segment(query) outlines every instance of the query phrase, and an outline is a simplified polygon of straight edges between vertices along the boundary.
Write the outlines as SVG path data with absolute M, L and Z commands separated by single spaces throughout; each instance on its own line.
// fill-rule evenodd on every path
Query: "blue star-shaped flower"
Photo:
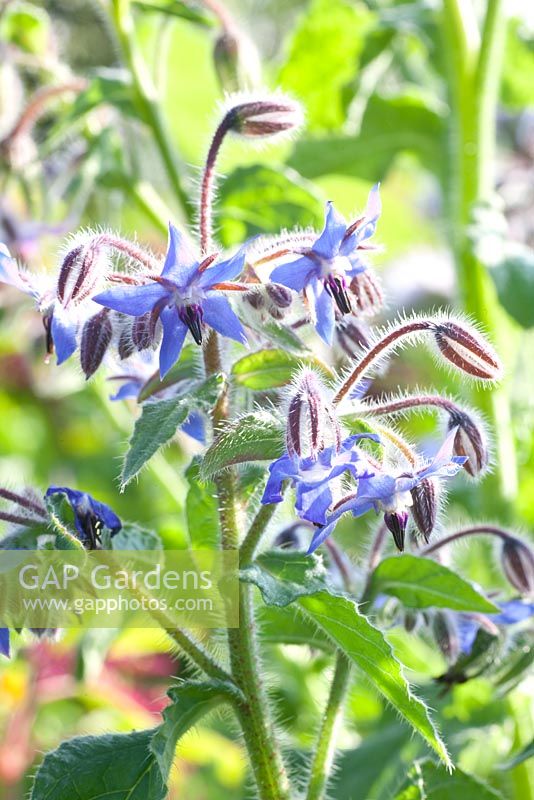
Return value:
M 467 458 L 453 455 L 454 441 L 457 429 L 453 429 L 448 435 L 439 451 L 430 463 L 415 472 L 397 475 L 381 472 L 370 477 L 359 480 L 357 492 L 339 505 L 333 514 L 328 517 L 326 526 L 315 532 L 308 553 L 313 552 L 333 531 L 340 517 L 345 513 L 350 511 L 354 517 L 358 517 L 373 509 L 377 512 L 403 514 L 412 503 L 411 490 L 425 478 L 434 477 L 441 478 L 455 476 Z
M 342 315 L 351 312 L 350 298 L 347 290 L 351 279 L 367 269 L 358 251 L 364 246 L 364 242 L 374 234 L 381 209 L 378 184 L 370 192 L 364 216 L 354 225 L 348 226 L 346 220 L 335 209 L 331 201 L 327 204 L 325 225 L 323 231 L 310 249 L 305 252 L 297 259 L 276 267 L 269 276 L 271 281 L 285 286 L 298 292 L 304 291 L 311 305 L 316 330 L 324 341 L 328 344 L 332 342 L 335 320 L 334 301 Z
M 460 650 L 465 655 L 470 655 L 478 633 L 481 627 L 490 632 L 497 634 L 497 629 L 491 630 L 492 625 L 505 626 L 515 625 L 528 619 L 534 615 L 534 603 L 517 598 L 497 604 L 501 610 L 499 614 L 471 614 L 460 612 L 448 612 L 457 632 Z
M 8 628 L 0 628 L 0 654 L 1 654 L 9 658 L 10 654 L 10 632 Z
M 339 448 L 332 446 L 321 451 L 316 458 L 284 455 L 271 464 L 269 468 L 270 473 L 262 499 L 262 504 L 277 503 L 282 500 L 282 483 L 288 479 L 296 489 L 296 509 L 300 517 L 317 524 L 325 524 L 326 513 L 332 502 L 332 492 L 330 481 L 346 472 L 359 479 L 368 478 L 374 473 L 363 453 L 356 448 L 356 443 L 364 437 L 378 442 L 378 437 L 373 434 L 357 434 L 349 437 L 342 442 Z
M 163 328 L 163 339 L 160 352 L 160 374 L 162 379 L 178 359 L 188 330 L 198 345 L 202 343 L 202 326 L 204 322 L 221 334 L 242 343 L 246 343 L 246 336 L 242 325 L 227 299 L 220 290 L 238 288 L 226 283 L 236 278 L 243 271 L 245 256 L 243 248 L 230 259 L 210 266 L 215 259 L 211 256 L 200 263 L 189 246 L 186 238 L 170 223 L 168 248 L 161 276 L 144 285 L 117 287 L 105 291 L 94 297 L 95 302 L 112 309 L 133 316 L 140 316 L 150 311 L 158 312 Z
M 105 527 L 109 529 L 113 537 L 122 527 L 121 520 L 109 506 L 95 499 L 87 493 L 65 487 L 51 486 L 47 489 L 45 496 L 48 497 L 60 493 L 66 495 L 74 514 L 76 527 L 79 534 L 80 541 L 91 549 L 95 548 L 100 536 L 100 528 Z

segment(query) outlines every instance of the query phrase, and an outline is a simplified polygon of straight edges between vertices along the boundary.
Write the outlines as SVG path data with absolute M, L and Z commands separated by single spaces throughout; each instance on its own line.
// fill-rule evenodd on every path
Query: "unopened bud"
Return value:
M 256 138 L 271 137 L 297 130 L 302 125 L 303 119 L 302 109 L 298 103 L 283 96 L 274 96 L 270 98 L 253 100 L 235 105 L 228 112 L 226 116 L 226 123 L 229 130 L 247 137 Z
M 110 317 L 110 313 L 108 309 L 103 309 L 87 321 L 83 328 L 80 347 L 80 363 L 86 379 L 93 375 L 101 364 L 112 338 L 113 329 Z
M 508 535 L 504 540 L 501 557 L 501 562 L 503 570 L 507 578 L 511 585 L 524 595 L 534 595 L 534 553 L 528 545 L 519 539 Z
M 243 297 L 244 301 L 248 303 L 250 306 L 256 310 L 263 308 L 265 304 L 265 299 L 260 289 L 256 288 L 246 293 Z
M 131 337 L 136 349 L 140 351 L 145 350 L 156 344 L 157 338 L 157 325 L 159 316 L 159 312 L 150 311 L 140 316 L 135 318 L 132 324 L 131 333 Z
M 462 467 L 473 477 L 479 476 L 487 468 L 489 461 L 489 455 L 484 430 L 471 416 L 465 412 L 459 410 L 451 413 L 448 426 L 449 431 L 457 427 L 457 432 L 454 441 L 454 455 L 467 457 Z
M 304 532 L 309 533 L 309 528 L 305 527 L 299 523 L 295 523 L 284 528 L 283 530 L 279 532 L 273 542 L 273 546 L 276 548 L 293 549 L 300 549 L 303 545 L 303 540 L 302 533 Z
M 400 512 L 386 512 L 384 515 L 384 522 L 392 534 L 397 549 L 402 552 L 404 549 L 405 534 L 409 516 L 407 511 L 402 511 Z
M 353 304 L 355 311 L 366 316 L 374 316 L 381 310 L 384 300 L 382 289 L 378 277 L 372 269 L 368 268 L 355 276 L 350 283 L 350 290 L 355 302 Z
M 434 330 L 436 343 L 443 357 L 460 370 L 474 377 L 484 380 L 498 380 L 502 374 L 502 366 L 497 355 L 491 346 L 475 331 L 453 321 L 446 321 L 435 324 Z
M 57 297 L 65 308 L 71 302 L 77 304 L 88 298 L 95 290 L 103 275 L 107 261 L 103 237 L 95 236 L 84 245 L 78 245 L 68 252 L 64 259 L 59 272 L 57 287 Z
M 455 663 L 459 657 L 461 648 L 458 630 L 453 618 L 448 612 L 435 612 L 433 623 L 433 632 L 437 643 L 441 651 L 450 663 Z
M 325 400 L 323 388 L 314 372 L 306 370 L 302 374 L 296 386 L 295 392 L 290 400 L 286 432 L 286 443 L 288 454 L 303 457 L 309 456 L 314 457 L 330 443 L 339 446 L 341 439 L 341 433 L 338 420 L 330 404 Z
M 279 284 L 271 283 L 267 283 L 265 288 L 268 296 L 274 305 L 281 309 L 286 309 L 290 307 L 293 297 L 291 290 Z
M 352 359 L 355 355 L 355 351 L 369 348 L 370 342 L 367 331 L 363 325 L 351 318 L 344 316 L 336 326 L 336 335 L 338 343 L 344 352 Z
M 220 84 L 223 91 L 230 92 L 252 88 L 260 82 L 261 72 L 260 63 L 256 49 L 250 39 L 241 32 L 226 29 L 222 32 L 215 42 L 213 54 L 215 70 Z
M 414 520 L 417 527 L 427 543 L 435 526 L 439 504 L 438 485 L 436 481 L 432 478 L 424 478 L 411 490 L 412 504 L 411 509 Z

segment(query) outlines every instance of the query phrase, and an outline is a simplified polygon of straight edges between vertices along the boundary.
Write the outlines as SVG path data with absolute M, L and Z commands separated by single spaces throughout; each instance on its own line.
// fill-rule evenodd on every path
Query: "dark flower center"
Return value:
M 201 306 L 197 304 L 192 304 L 178 309 L 178 313 L 181 320 L 189 329 L 195 341 L 199 346 L 202 342 L 202 324 L 203 314 Z
M 339 310 L 343 314 L 348 314 L 352 310 L 350 301 L 347 293 L 345 281 L 341 278 L 330 275 L 324 280 L 324 286 L 328 294 L 334 299 Z

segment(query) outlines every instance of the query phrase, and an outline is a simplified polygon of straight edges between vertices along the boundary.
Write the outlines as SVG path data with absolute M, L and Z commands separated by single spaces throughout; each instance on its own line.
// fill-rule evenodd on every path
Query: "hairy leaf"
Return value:
M 188 394 L 147 404 L 143 406 L 141 415 L 136 421 L 134 429 L 124 463 L 121 478 L 122 488 L 134 478 L 150 458 L 175 435 L 178 427 L 185 422 L 191 411 L 195 409 L 211 409 L 219 396 L 223 383 L 223 376 L 212 376 L 204 382 L 190 385 Z
M 415 763 L 410 772 L 408 780 L 396 796 L 394 800 L 461 800 L 503 800 L 502 795 L 491 787 L 459 769 L 455 769 L 452 774 L 442 767 L 429 760 L 424 760 Z
M 499 609 L 482 595 L 468 582 L 448 568 L 431 559 L 408 554 L 383 559 L 372 574 L 368 595 L 374 597 L 381 593 L 397 596 L 404 605 L 413 608 L 424 608 L 433 607 L 446 608 L 458 611 L 466 611 L 488 613 L 498 613 Z
M 208 449 L 203 460 L 201 470 L 201 477 L 205 480 L 211 477 L 221 470 L 231 465 L 255 461 L 270 461 L 279 457 L 283 451 L 283 427 L 281 422 L 272 414 L 266 411 L 259 411 L 245 415 L 229 424 Z
M 290 382 L 295 374 L 304 366 L 313 367 L 320 371 L 328 378 L 332 378 L 332 373 L 324 363 L 314 356 L 297 356 L 280 349 L 267 349 L 258 351 L 244 357 L 235 363 L 232 369 L 232 373 L 237 384 L 253 390 L 265 390 L 283 386 Z

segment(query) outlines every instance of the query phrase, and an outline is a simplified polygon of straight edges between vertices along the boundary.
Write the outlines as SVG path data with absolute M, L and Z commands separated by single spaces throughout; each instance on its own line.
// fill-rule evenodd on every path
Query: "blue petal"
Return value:
M 475 618 L 464 615 L 455 615 L 454 620 L 458 636 L 458 639 L 461 652 L 468 656 L 471 652 L 480 627 L 480 623 Z
M 245 247 L 241 247 L 229 260 L 222 261 L 207 269 L 201 274 L 198 280 L 198 285 L 206 290 L 215 284 L 232 280 L 238 277 L 244 269 L 245 261 Z
M 308 549 L 307 554 L 313 553 L 325 540 L 334 530 L 337 523 L 337 517 L 334 521 L 329 523 L 329 524 L 317 529 L 314 533 L 310 545 Z
M 140 316 L 152 310 L 157 303 L 169 294 L 168 290 L 163 286 L 158 283 L 155 282 L 140 286 L 117 287 L 107 290 L 97 295 L 93 298 L 94 302 L 113 310 L 133 316 Z
M 322 283 L 316 281 L 311 284 L 311 290 L 314 304 L 315 322 L 315 327 L 317 332 L 326 344 L 331 344 L 335 326 L 335 313 L 332 299 L 326 291 Z
M 198 268 L 198 259 L 192 250 L 186 236 L 182 233 L 171 223 L 169 223 L 169 230 L 168 247 L 162 272 L 162 276 L 174 282 L 179 286 L 183 288 L 190 282 L 196 273 Z
M 333 203 L 330 200 L 327 204 L 325 225 L 323 230 L 319 237 L 313 245 L 313 250 L 325 258 L 331 259 L 338 255 L 340 246 L 347 228 L 347 224 L 344 218 L 334 207 Z
M 501 614 L 488 615 L 495 623 L 508 625 L 523 621 L 534 615 L 534 603 L 525 602 L 520 599 L 516 599 L 500 604 Z
M 126 382 L 115 394 L 109 396 L 111 401 L 115 401 L 122 400 L 130 398 L 135 398 L 138 396 L 140 388 L 140 382 L 136 380 Z
M 0 654 L 1 654 L 9 658 L 10 654 L 10 633 L 9 629 L 5 628 L 0 628 Z
M 205 429 L 205 421 L 203 415 L 194 411 L 189 416 L 185 422 L 181 427 L 182 431 L 192 438 L 201 443 L 204 444 L 206 440 Z
M 247 338 L 243 326 L 233 310 L 227 298 L 222 295 L 216 295 L 214 294 L 207 297 L 202 303 L 204 321 L 215 330 L 222 335 L 230 338 L 242 343 L 247 343 Z
M 59 304 L 56 304 L 52 318 L 51 329 L 52 337 L 57 357 L 57 364 L 60 365 L 65 361 L 74 353 L 77 348 L 76 331 L 77 333 L 77 325 L 62 308 Z
M 160 350 L 159 360 L 160 372 L 160 377 L 164 378 L 169 371 L 179 358 L 187 332 L 187 326 L 180 320 L 176 306 L 167 307 L 162 310 L 160 317 L 163 327 L 163 338 Z
M 271 282 L 280 284 L 295 291 L 300 292 L 309 282 L 311 278 L 316 277 L 319 271 L 319 266 L 305 256 L 304 256 L 275 268 L 271 273 L 270 278 Z
M 298 466 L 295 460 L 286 454 L 275 461 L 269 466 L 269 476 L 261 501 L 262 504 L 278 503 L 282 500 L 281 488 L 284 481 L 290 478 L 293 478 L 298 475 Z
M 306 492 L 306 487 L 301 484 L 297 485 L 296 509 L 300 517 L 311 522 L 324 525 L 326 521 L 326 514 L 332 502 L 333 497 L 329 482 L 327 481 Z
M 115 512 L 107 505 L 101 502 L 96 500 L 91 496 L 87 495 L 92 511 L 95 516 L 104 526 L 110 530 L 112 534 L 117 533 L 122 527 L 122 522 Z

